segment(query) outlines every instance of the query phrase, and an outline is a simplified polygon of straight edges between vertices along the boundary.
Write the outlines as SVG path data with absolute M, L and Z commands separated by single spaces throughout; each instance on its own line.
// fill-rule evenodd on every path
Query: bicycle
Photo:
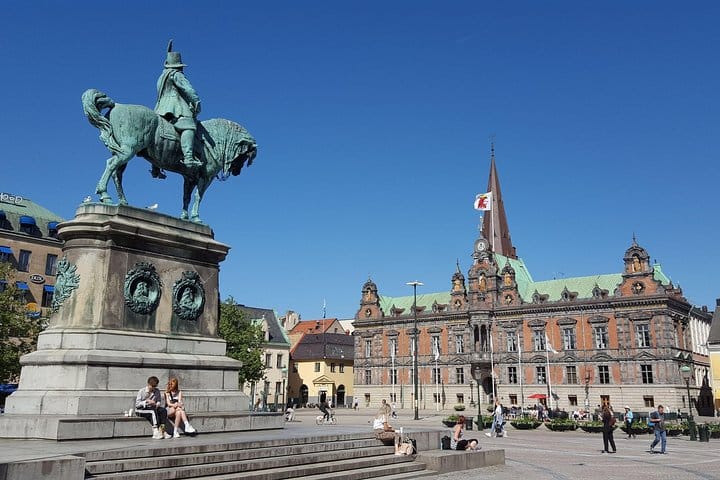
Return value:
M 325 419 L 325 415 L 321 414 L 316 417 L 316 424 L 319 425 L 335 425 L 337 424 L 337 420 L 333 411 L 329 411 L 329 419 Z

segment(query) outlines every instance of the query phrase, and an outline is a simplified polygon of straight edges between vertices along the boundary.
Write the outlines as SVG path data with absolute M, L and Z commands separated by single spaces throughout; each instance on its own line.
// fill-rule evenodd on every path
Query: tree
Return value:
M 15 270 L 9 262 L 0 262 L 0 279 L 5 280 L 0 286 L 0 335 L 0 382 L 5 383 L 16 382 L 21 370 L 19 357 L 34 350 L 37 343 L 37 338 L 43 326 L 43 320 L 39 318 L 31 318 L 26 315 L 26 306 L 21 292 L 16 286 L 14 280 Z
M 243 364 L 239 373 L 239 386 L 248 382 L 256 382 L 264 378 L 264 367 L 262 359 L 264 336 L 262 325 L 254 324 L 246 317 L 232 297 L 228 297 L 220 306 L 219 334 L 227 343 L 227 356 L 239 360 Z

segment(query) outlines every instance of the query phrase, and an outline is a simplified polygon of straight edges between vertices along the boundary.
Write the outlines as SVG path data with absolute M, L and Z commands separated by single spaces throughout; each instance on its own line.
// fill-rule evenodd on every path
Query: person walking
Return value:
M 662 405 L 658 405 L 657 411 L 652 412 L 649 419 L 653 424 L 655 438 L 654 439 L 650 446 L 650 453 L 656 453 L 654 449 L 657 444 L 661 443 L 661 451 L 658 453 L 666 454 L 666 444 L 667 440 L 664 420 L 664 408 Z
M 613 432 L 616 420 L 614 416 L 614 412 L 609 404 L 604 404 L 601 411 L 601 416 L 603 424 L 603 449 L 602 453 L 616 453 L 616 447 L 613 436 Z M 612 447 L 612 451 L 608 451 L 608 445 Z
M 634 415 L 630 408 L 627 404 L 624 408 L 625 409 L 624 418 L 624 422 L 626 426 L 627 434 L 627 439 L 634 438 L 636 437 L 631 428 L 632 422 L 633 424 Z

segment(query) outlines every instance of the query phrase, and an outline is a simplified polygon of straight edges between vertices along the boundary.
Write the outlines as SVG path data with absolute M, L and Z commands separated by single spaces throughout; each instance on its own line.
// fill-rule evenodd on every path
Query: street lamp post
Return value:
M 691 441 L 697 441 L 697 433 L 695 423 L 693 418 L 692 409 L 692 403 L 690 395 L 689 382 L 692 377 L 692 368 L 688 365 L 683 365 L 680 369 L 681 374 L 686 383 L 687 393 L 688 406 L 689 410 L 688 421 L 688 427 Z
M 483 425 L 481 409 L 481 397 L 480 388 L 482 380 L 482 367 L 477 363 L 475 364 L 471 364 L 471 373 L 476 383 L 477 387 L 477 402 L 478 412 L 477 427 L 479 431 L 483 431 Z
M 419 381 L 418 368 L 418 333 L 419 335 L 417 317 L 417 286 L 423 286 L 424 284 L 418 281 L 413 281 L 406 284 L 413 287 L 413 313 L 414 317 L 413 340 L 413 365 L 414 387 L 414 420 L 419 420 L 419 402 L 418 397 L 419 393 L 418 385 Z

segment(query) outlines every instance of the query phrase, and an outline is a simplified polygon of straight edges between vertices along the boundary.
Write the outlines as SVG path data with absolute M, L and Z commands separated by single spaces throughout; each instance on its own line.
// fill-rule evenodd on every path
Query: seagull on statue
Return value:
M 147 207 L 146 208 L 150 210 L 156 210 L 158 207 L 158 203 L 155 203 Z
M 83 203 L 87 203 L 92 201 L 92 197 L 89 195 L 84 198 Z

